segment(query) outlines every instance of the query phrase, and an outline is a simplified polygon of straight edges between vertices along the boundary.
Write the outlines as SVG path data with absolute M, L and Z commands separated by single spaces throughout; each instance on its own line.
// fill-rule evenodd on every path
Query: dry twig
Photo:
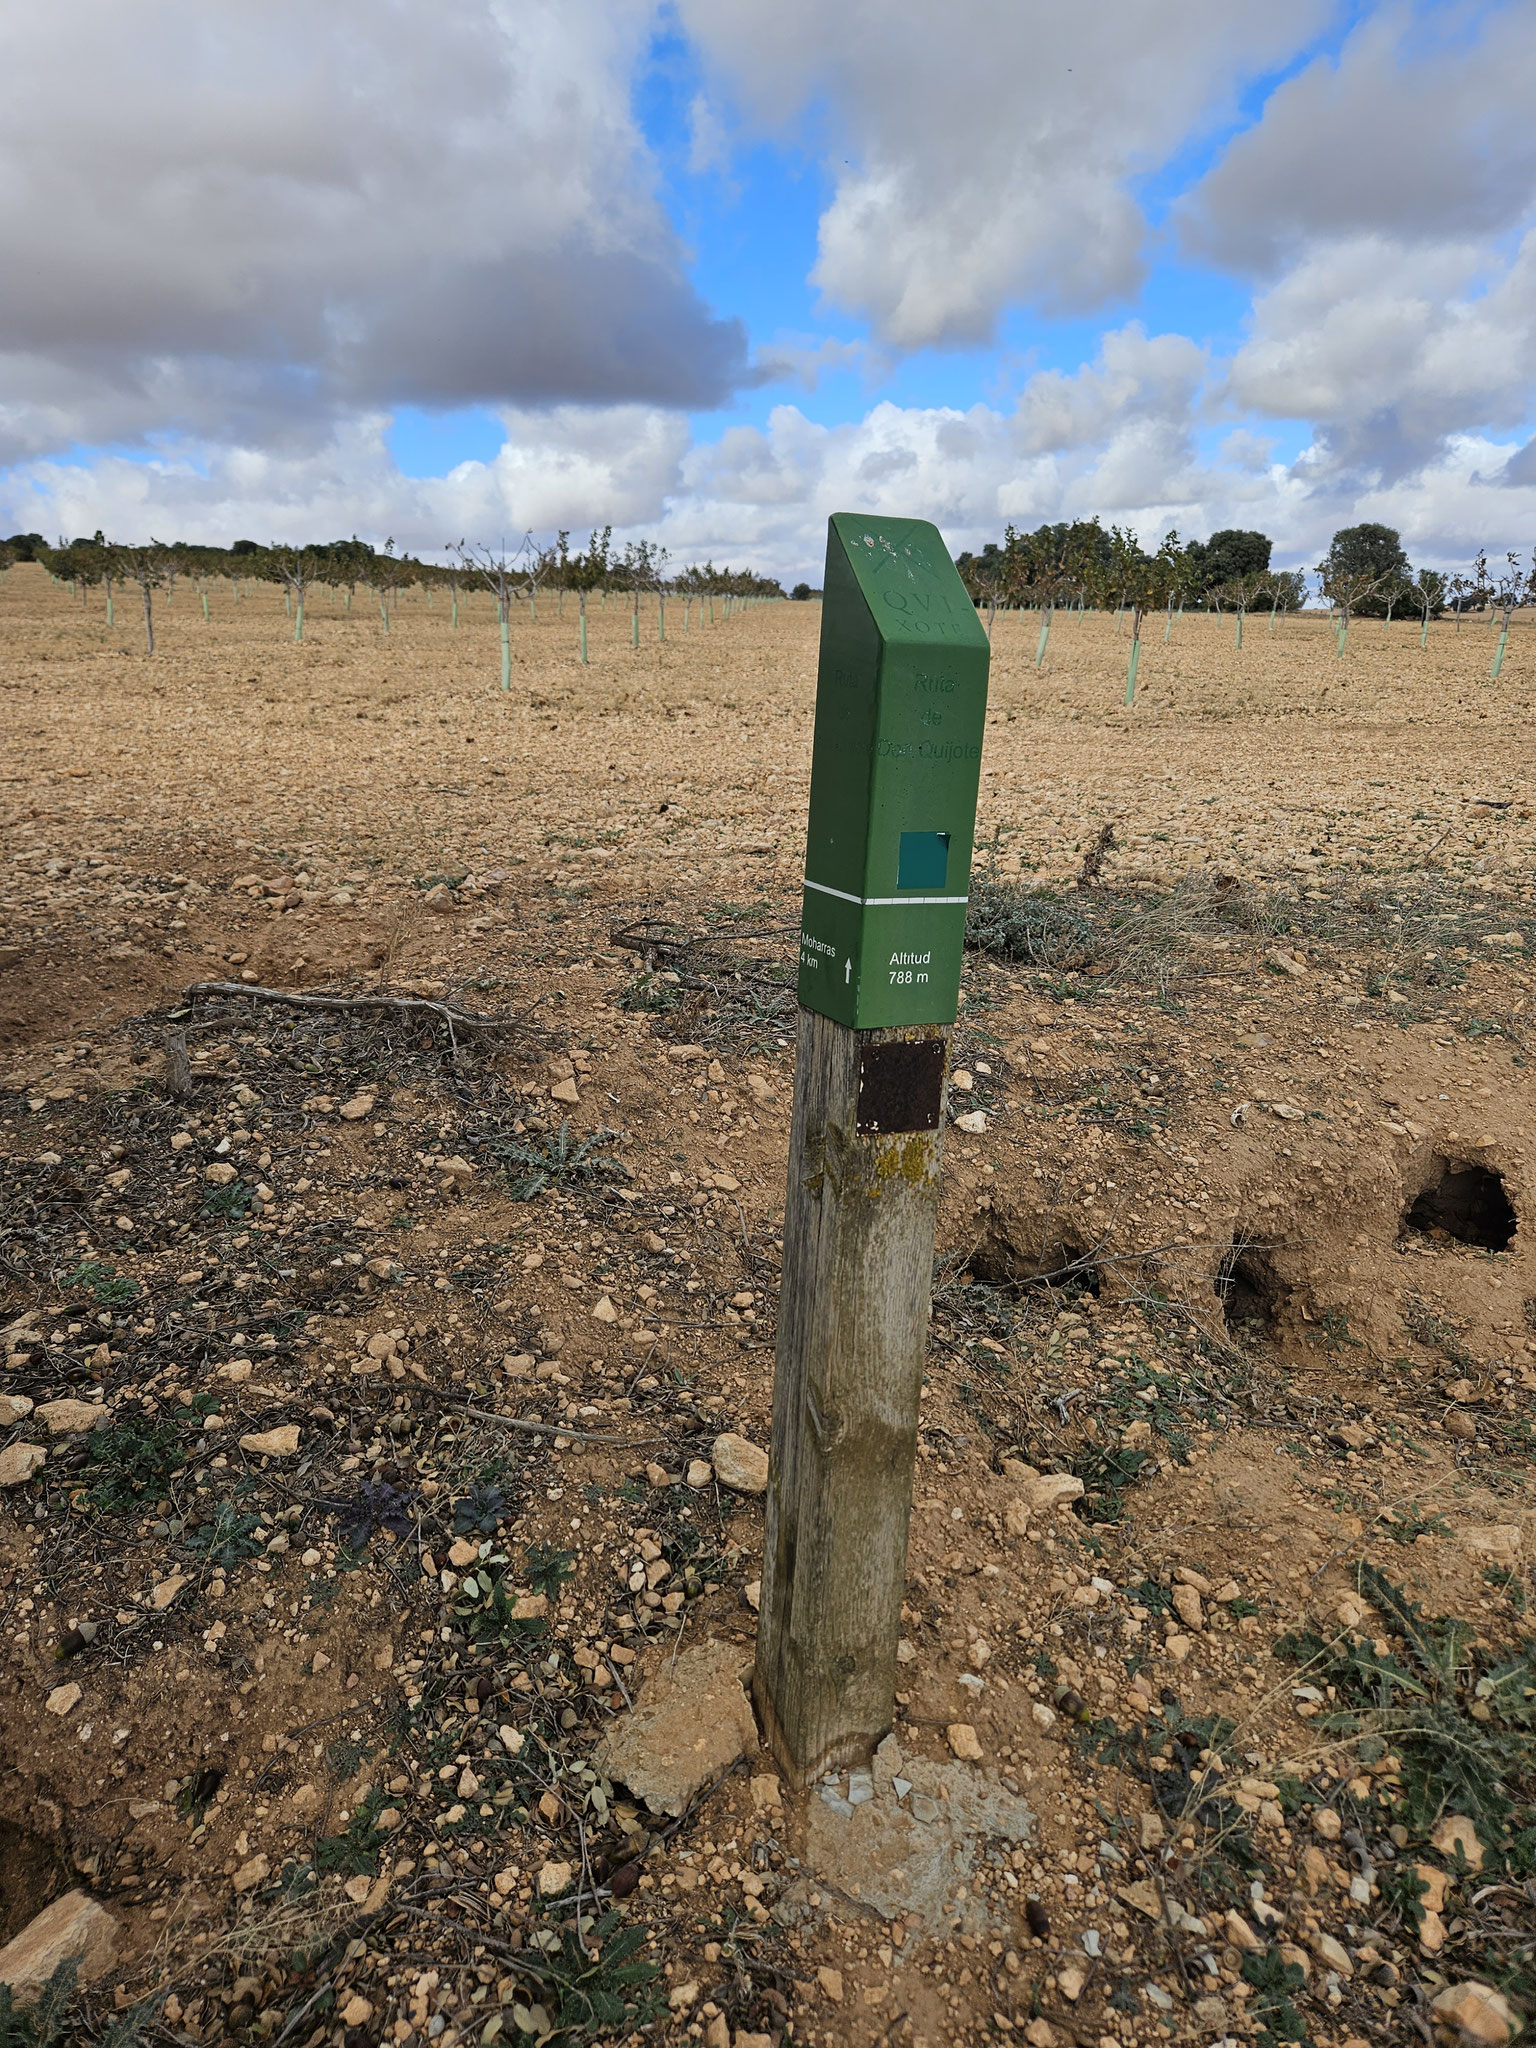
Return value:
M 525 1026 L 537 1004 L 513 1016 L 466 1011 L 455 1005 L 426 998 L 382 995 L 346 996 L 312 992 L 297 992 L 229 982 L 201 982 L 190 985 L 185 992 L 188 1001 L 203 997 L 228 997 L 340 1012 L 365 1012 L 422 1013 L 436 1016 L 448 1024 L 450 1032 L 507 1031 Z

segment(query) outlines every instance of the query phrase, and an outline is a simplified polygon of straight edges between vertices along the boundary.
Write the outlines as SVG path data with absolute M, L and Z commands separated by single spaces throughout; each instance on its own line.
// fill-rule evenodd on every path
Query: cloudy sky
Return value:
M 268 540 L 362 535 L 419 550 L 604 524 L 662 538 L 678 562 L 706 557 L 817 579 L 828 510 L 870 508 L 934 518 L 956 549 L 1044 519 L 1099 513 L 1142 534 L 1257 525 L 1275 537 L 1279 563 L 1311 565 L 1339 523 L 1377 517 L 1401 528 L 1414 559 L 1453 565 L 1536 538 L 1536 13 L 1531 0 L 1393 5 L 1291 0 L 660 0 L 262 0 L 55 0 L 0 14 L 0 532 Z

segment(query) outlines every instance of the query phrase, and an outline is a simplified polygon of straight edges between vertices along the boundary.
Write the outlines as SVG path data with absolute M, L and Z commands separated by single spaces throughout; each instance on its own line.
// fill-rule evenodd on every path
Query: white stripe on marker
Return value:
M 909 895 L 886 897 L 867 897 L 851 894 L 806 878 L 803 887 L 863 907 L 897 907 L 907 905 L 964 905 L 968 903 L 968 896 Z

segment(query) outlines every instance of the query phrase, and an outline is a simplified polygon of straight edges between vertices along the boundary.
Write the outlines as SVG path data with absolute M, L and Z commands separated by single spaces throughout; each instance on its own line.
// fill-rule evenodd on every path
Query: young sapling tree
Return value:
M 448 545 L 445 551 L 452 554 L 463 573 L 483 583 L 496 598 L 501 654 L 501 689 L 505 694 L 511 690 L 510 609 L 517 588 L 528 581 L 526 558 L 532 550 L 532 536 L 528 533 L 517 553 L 509 557 L 504 544 L 496 554 L 483 545 L 467 546 L 464 540 Z
M 148 546 L 115 545 L 106 550 L 114 563 L 120 582 L 137 584 L 141 592 L 146 636 L 146 652 L 152 656 L 155 651 L 153 612 L 153 591 L 164 584 L 168 573 L 165 558 L 167 551 L 162 545 L 152 539 Z
M 324 564 L 322 550 L 311 545 L 299 547 L 274 543 L 268 547 L 267 560 L 273 574 L 283 585 L 292 602 L 290 607 L 294 621 L 293 641 L 297 644 L 303 640 L 306 593 L 310 585 L 319 579 Z

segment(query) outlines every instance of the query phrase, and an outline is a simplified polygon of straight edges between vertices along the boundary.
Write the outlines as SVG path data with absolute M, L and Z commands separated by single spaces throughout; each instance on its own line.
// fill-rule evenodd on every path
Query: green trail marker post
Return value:
M 937 531 L 925 522 L 835 514 L 829 523 L 800 949 L 796 1082 L 789 1162 L 761 1611 L 754 1686 L 760 1712 L 781 1765 L 801 1784 L 835 1765 L 867 1761 L 892 1723 L 914 1455 L 927 1329 L 950 1045 L 957 1005 L 986 705 L 990 644 Z

